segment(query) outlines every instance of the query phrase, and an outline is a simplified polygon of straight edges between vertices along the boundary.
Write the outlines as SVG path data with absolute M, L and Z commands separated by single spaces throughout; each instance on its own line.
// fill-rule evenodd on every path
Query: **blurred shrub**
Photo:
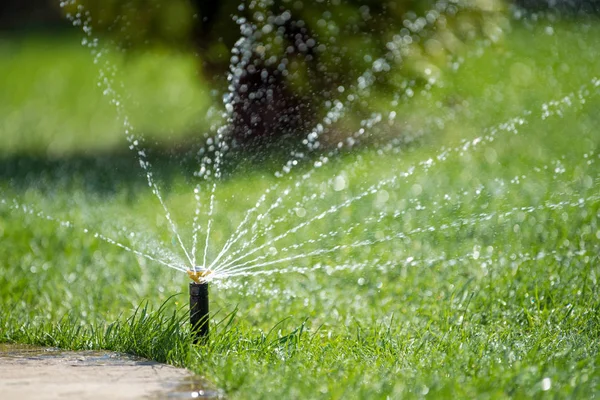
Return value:
M 229 93 L 226 97 L 236 138 L 261 137 L 310 132 L 317 120 L 333 121 L 336 117 L 336 101 L 350 103 L 355 115 L 368 115 L 367 107 L 357 99 L 384 88 L 387 93 L 404 91 L 409 85 L 435 81 L 454 55 L 460 52 L 468 41 L 484 37 L 497 41 L 501 36 L 499 21 L 503 4 L 494 0 L 481 0 L 470 2 L 399 0 L 337 0 L 328 1 L 274 0 L 252 1 L 240 4 L 236 1 L 208 2 L 197 0 L 194 5 L 199 14 L 195 34 L 205 69 L 215 76 L 228 76 Z M 403 73 L 388 73 L 399 70 Z
M 67 23 L 61 14 L 58 2 L 51 0 L 30 0 L 26 1 L 18 0 L 4 0 L 0 2 L 0 31 L 22 31 L 43 28 L 51 28 L 66 27 Z
M 172 45 L 188 44 L 194 21 L 194 10 L 189 1 L 185 0 L 67 0 L 62 3 L 64 12 L 89 25 L 98 33 L 111 36 L 121 47 L 128 48 L 165 43 Z
M 591 14 L 596 14 L 600 12 L 600 0 L 515 0 L 515 4 L 525 9 L 537 11 L 548 11 L 561 14 L 577 15 L 582 16 L 587 16 Z
M 495 41 L 501 38 L 502 0 L 425 0 L 316 0 L 312 1 L 292 0 L 211 1 L 201 0 L 77 0 L 67 6 L 65 10 L 90 23 L 94 30 L 110 34 L 124 49 L 164 41 L 179 46 L 193 45 L 199 52 L 204 71 L 225 90 L 224 99 L 234 138 L 241 140 L 307 132 L 319 120 L 335 109 L 338 100 L 348 101 L 358 114 L 365 114 L 365 104 L 355 100 L 361 95 L 384 88 L 389 92 L 401 92 L 409 85 L 432 83 L 437 80 L 453 56 L 460 53 L 466 43 L 477 38 L 486 38 Z M 403 72 L 389 74 L 392 69 Z M 326 117 L 335 120 L 335 114 Z

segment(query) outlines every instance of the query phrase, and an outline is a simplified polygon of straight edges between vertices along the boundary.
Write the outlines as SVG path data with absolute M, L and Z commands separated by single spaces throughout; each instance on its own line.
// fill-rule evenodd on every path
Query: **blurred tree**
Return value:
M 4 0 L 0 2 L 0 30 L 4 31 L 11 30 L 27 30 L 32 29 L 62 26 L 68 26 L 61 13 L 58 1 L 46 0 L 30 0 L 26 1 L 16 0 Z
M 427 81 L 436 77 L 447 63 L 448 57 L 457 52 L 465 41 L 484 35 L 497 40 L 500 34 L 497 18 L 502 7 L 500 1 L 482 0 L 467 3 L 455 1 L 379 0 L 317 0 L 313 1 L 267 0 L 209 2 L 202 0 L 193 0 L 198 19 L 194 35 L 205 70 L 212 76 L 228 76 L 228 92 L 224 98 L 232 124 L 234 137 L 243 141 L 302 133 L 304 138 L 313 128 L 316 120 L 321 120 L 334 105 L 336 99 L 346 99 L 357 92 L 368 93 L 371 87 L 387 86 L 398 91 L 405 82 L 394 81 L 399 75 L 382 73 L 403 64 L 406 76 Z M 355 111 L 360 112 L 360 104 Z
M 186 0 L 68 0 L 63 3 L 64 12 L 85 20 L 89 17 L 89 25 L 98 33 L 105 35 L 110 35 L 121 48 L 129 48 L 164 43 L 174 46 L 184 46 L 189 42 L 189 38 L 194 22 L 194 11 L 190 3 Z
M 70 0 L 65 12 L 88 15 L 94 30 L 111 34 L 121 46 L 126 48 L 160 41 L 179 46 L 192 42 L 199 53 L 203 71 L 218 85 L 225 88 L 223 97 L 233 137 L 239 142 L 261 142 L 274 136 L 285 137 L 301 133 L 304 138 L 316 121 L 326 117 L 334 120 L 337 101 L 346 101 L 358 114 L 364 108 L 357 96 L 384 87 L 396 92 L 405 89 L 406 80 L 398 78 L 400 74 L 384 73 L 402 64 L 402 76 L 424 82 L 436 79 L 452 55 L 459 52 L 465 42 L 483 36 L 496 40 L 501 36 L 497 18 L 502 7 L 502 0 L 245 0 L 210 1 L 202 0 Z
M 596 14 L 600 12 L 600 0 L 515 0 L 515 4 L 529 10 L 542 10 L 579 15 L 585 15 Z

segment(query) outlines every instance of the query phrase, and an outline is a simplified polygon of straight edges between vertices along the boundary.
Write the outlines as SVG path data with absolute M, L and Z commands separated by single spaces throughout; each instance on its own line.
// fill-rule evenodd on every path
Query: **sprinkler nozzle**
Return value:
M 199 284 L 208 282 L 208 278 L 213 272 L 212 270 L 204 268 L 200 268 L 202 269 L 194 270 L 188 270 L 187 273 L 191 280 Z

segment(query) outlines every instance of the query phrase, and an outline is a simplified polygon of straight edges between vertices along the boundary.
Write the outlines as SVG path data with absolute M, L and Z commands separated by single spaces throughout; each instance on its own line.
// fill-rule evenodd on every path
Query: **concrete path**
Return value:
M 218 391 L 208 389 L 207 383 L 186 370 L 131 356 L 108 352 L 69 352 L 56 349 L 47 349 L 29 346 L 0 344 L 0 398 L 4 400 L 57 399 L 141 399 L 190 398 L 220 398 Z

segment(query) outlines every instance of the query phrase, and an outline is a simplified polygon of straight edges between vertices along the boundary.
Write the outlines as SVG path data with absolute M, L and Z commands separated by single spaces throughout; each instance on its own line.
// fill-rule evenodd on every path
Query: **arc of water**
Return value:
M 340 210 L 365 197 L 370 194 L 374 194 L 384 186 L 396 183 L 398 180 L 398 176 L 407 177 L 414 173 L 415 168 L 411 167 L 405 172 L 383 180 L 371 186 L 361 193 L 349 199 L 338 205 L 334 206 L 310 219 L 279 235 L 272 240 L 222 265 L 217 268 L 223 270 L 233 264 L 276 242 L 326 216 Z M 518 127 L 527 123 L 526 118 L 532 115 L 532 111 L 526 110 L 521 117 L 512 118 L 489 129 L 489 134 L 470 140 L 463 140 L 461 145 L 451 148 L 442 150 L 435 158 L 437 160 L 443 160 L 447 157 L 449 153 L 465 151 L 471 148 L 479 147 L 483 144 L 493 141 L 499 132 L 507 132 L 518 133 Z M 543 117 L 556 114 L 565 107 L 572 107 L 575 101 L 571 99 L 579 98 L 581 104 L 583 101 L 583 93 L 587 91 L 589 84 L 585 84 L 577 91 L 564 96 L 560 100 L 544 103 L 541 107 Z M 425 171 L 432 167 L 436 162 L 431 158 L 419 164 Z M 591 85 L 596 88 L 600 88 L 600 79 L 594 77 L 591 81 Z
M 326 163 L 327 158 L 336 154 L 345 147 L 351 148 L 357 143 L 355 139 L 363 136 L 366 131 L 365 127 L 371 128 L 383 121 L 382 113 L 374 113 L 371 117 L 364 119 L 360 122 L 361 128 L 356 131 L 344 141 L 339 142 L 337 147 L 332 150 L 327 157 L 321 156 L 319 165 Z M 244 243 L 242 247 L 225 259 L 225 263 L 254 243 L 257 239 L 273 229 L 278 224 L 286 221 L 288 217 L 284 216 L 273 222 L 261 232 L 256 232 L 250 240 Z M 264 214 L 267 215 L 281 204 L 283 197 L 279 197 L 274 205 Z M 306 180 L 317 170 L 313 168 L 302 176 L 302 180 Z M 405 99 L 412 98 L 408 94 L 408 86 L 401 95 Z M 462 63 L 457 62 L 452 70 L 455 74 Z M 432 124 L 438 125 L 441 121 L 437 120 L 434 122 L 427 120 L 426 126 Z M 427 90 L 431 90 L 435 85 L 437 80 L 427 85 Z M 258 220 L 254 222 L 250 231 L 255 231 L 258 224 Z M 490 42 L 484 41 L 480 43 L 483 48 L 489 46 Z M 395 119 L 396 114 L 390 112 L 390 120 Z M 474 53 L 479 56 L 484 55 L 480 50 Z M 299 179 L 293 187 L 298 188 L 300 183 Z M 394 101 L 398 101 L 401 97 L 398 93 Z M 349 101 L 353 101 L 356 97 L 351 97 Z M 315 198 L 310 196 L 309 201 Z M 397 47 L 389 46 L 397 50 Z M 351 90 L 356 88 L 352 85 Z M 391 141 L 397 140 L 394 137 Z M 288 214 L 292 213 L 291 209 Z M 449 114 L 446 118 L 450 118 Z M 316 127 L 313 131 L 317 131 Z M 234 242 L 238 240 L 238 236 Z M 399 46 L 402 47 L 402 42 Z M 343 114 L 338 115 L 343 117 Z M 425 126 L 424 130 L 428 129 Z
M 230 101 L 235 100 L 235 91 L 238 89 L 243 70 L 248 64 L 253 53 L 254 40 L 252 40 L 256 27 L 247 22 L 244 18 L 234 18 L 239 25 L 242 36 L 231 51 L 235 54 L 241 54 L 242 58 L 235 57 L 239 59 L 238 64 L 233 64 L 230 69 L 228 80 L 232 82 L 229 88 L 229 95 L 224 100 L 226 108 L 229 114 L 228 118 L 228 122 L 232 123 L 231 114 L 233 111 L 233 105 Z M 271 190 L 276 190 L 278 185 L 276 184 L 265 192 L 254 206 L 247 210 L 244 218 L 227 240 L 209 267 L 210 269 L 219 261 L 232 245 L 236 243 L 246 232 L 242 229 L 247 223 L 251 215 L 258 210 L 266 198 L 267 193 Z M 278 35 L 281 35 L 278 30 Z
M 181 237 L 178 231 L 177 226 L 172 218 L 169 210 L 164 201 L 156 184 L 151 177 L 151 174 L 147 174 L 148 179 L 148 183 L 152 190 L 162 207 L 165 213 L 165 216 L 170 226 L 172 231 L 176 237 L 178 241 L 180 246 L 189 262 L 190 262 L 190 266 L 193 266 L 193 261 L 185 246 Z
M 96 238 L 121 248 L 127 251 L 152 261 L 163 265 L 167 267 L 181 271 L 186 271 L 182 268 L 155 257 L 149 254 L 141 252 L 103 234 L 84 227 L 81 231 L 87 234 L 91 234 Z M 75 224 L 70 221 L 60 219 L 49 215 L 41 211 L 34 211 L 33 207 L 24 205 L 20 203 L 15 199 L 12 199 L 12 205 L 8 203 L 5 199 L 0 199 L 0 203 L 7 204 L 10 209 L 16 210 L 32 216 L 56 223 L 63 227 L 66 227 L 71 229 L 75 229 Z
M 412 167 L 402 173 L 383 180 L 371 186 L 359 194 L 348 199 L 340 204 L 333 206 L 317 215 L 304 222 L 297 225 L 291 229 L 279 235 L 270 241 L 255 248 L 231 261 L 220 266 L 221 270 L 245 258 L 266 247 L 275 243 L 291 234 L 292 234 L 316 221 L 323 219 L 324 217 L 340 210 L 369 195 L 377 193 L 378 190 L 387 185 L 394 183 L 398 180 L 398 176 L 408 177 L 414 173 L 414 167 Z M 423 166 L 429 168 L 431 164 L 427 164 Z
M 337 236 L 346 235 L 354 231 L 356 228 L 374 223 L 379 223 L 386 217 L 398 218 L 404 214 L 404 212 L 395 211 L 392 215 L 382 211 L 378 215 L 353 224 L 348 228 L 332 231 L 326 234 L 320 234 L 318 238 L 307 240 L 301 243 L 297 243 L 281 249 L 280 252 L 285 253 L 292 250 L 297 250 L 306 246 L 317 244 Z M 418 228 L 406 234 L 408 236 L 433 230 L 444 230 L 455 227 L 459 228 L 464 225 L 469 223 L 464 218 L 461 223 L 460 219 L 449 224 L 444 224 L 438 228 L 436 225 Z M 454 201 L 460 203 L 460 198 L 473 194 L 475 199 L 487 196 L 492 196 L 491 192 L 487 192 L 483 185 L 472 192 L 462 191 L 454 198 Z M 265 254 L 246 262 L 237 266 L 249 265 L 268 258 L 271 254 Z M 443 204 L 438 203 L 437 207 L 429 212 L 435 214 L 445 208 Z M 478 221 L 482 221 L 487 220 L 490 216 L 486 214 L 481 217 Z M 539 168 L 537 172 L 549 171 L 546 165 L 546 168 Z M 587 160 L 585 165 L 587 165 L 595 160 Z M 551 174 L 551 178 L 556 178 L 556 174 Z M 509 195 L 506 192 L 502 199 Z M 226 274 L 228 269 L 221 271 Z M 369 229 L 365 227 L 365 232 Z M 504 214 L 505 217 L 510 214 Z
M 301 243 L 297 243 L 281 249 L 280 252 L 287 252 L 291 250 L 297 250 L 306 246 L 317 244 L 337 236 L 346 235 L 352 232 L 357 228 L 372 223 L 379 223 L 389 214 L 385 212 L 381 212 L 377 217 L 371 217 L 359 222 L 354 223 L 350 227 L 330 232 L 326 234 L 320 234 L 317 239 L 310 239 Z M 242 266 L 263 260 L 271 256 L 270 254 L 266 254 L 237 266 Z M 395 219 L 399 217 L 404 213 L 396 212 L 391 216 Z M 476 197 L 484 196 L 485 192 L 482 190 L 478 190 Z M 470 193 L 466 192 L 460 192 L 459 197 L 466 196 Z M 434 213 L 442 209 L 444 205 L 439 205 Z M 229 269 L 225 269 L 221 271 L 226 273 Z M 369 229 L 365 227 L 364 230 L 366 231 Z M 415 231 L 414 233 L 421 232 L 419 231 Z M 422 228 L 426 230 L 429 228 Z
M 240 230 L 247 222 L 252 214 L 261 206 L 270 190 L 268 188 L 267 192 L 263 193 L 257 202 L 254 207 L 250 208 L 248 212 L 246 212 L 245 216 L 241 223 L 239 224 L 234 233 L 235 237 L 232 236 L 228 239 L 219 253 L 212 262 L 208 268 L 211 269 L 213 268 L 233 244 L 235 244 L 243 235 L 246 231 Z M 276 190 L 277 185 L 275 185 Z
M 381 264 L 379 259 L 368 262 L 330 265 L 326 264 L 318 264 L 312 267 L 292 267 L 280 269 L 237 273 L 227 275 L 217 276 L 217 282 L 223 282 L 223 285 L 231 284 L 231 279 L 225 281 L 221 281 L 220 279 L 279 274 L 290 273 L 304 273 L 313 272 L 319 270 L 324 270 L 329 274 L 334 272 L 349 271 L 356 271 L 366 268 L 364 267 L 375 268 L 378 272 L 386 273 L 396 269 L 400 266 L 407 266 L 414 267 L 425 266 L 429 267 L 438 264 L 442 264 L 442 268 L 454 266 L 473 260 L 473 253 L 469 253 L 449 259 L 445 255 L 419 260 L 409 256 L 406 260 L 388 261 Z M 548 252 L 541 251 L 536 254 L 522 253 L 514 254 L 515 258 L 512 262 L 519 266 L 525 262 L 539 261 L 550 258 L 560 261 L 563 259 L 562 254 L 557 250 L 553 250 Z M 598 255 L 598 246 L 596 245 L 592 250 L 573 253 L 571 257 L 586 259 L 591 254 Z M 492 254 L 482 254 L 476 259 L 481 262 L 494 263 L 500 260 Z M 264 288 L 261 288 L 261 293 L 265 293 Z
M 212 224 L 213 220 L 214 202 L 216 186 L 216 181 L 212 186 L 211 194 L 210 198 L 210 202 L 207 226 L 205 238 L 205 242 L 203 254 L 203 266 L 207 265 L 206 264 L 207 255 L 209 246 L 209 242 L 211 231 Z M 195 266 L 194 269 L 195 271 Z
M 400 61 L 401 59 L 401 49 L 408 47 L 407 43 L 396 37 L 386 45 L 389 51 L 380 59 L 374 61 L 371 68 L 366 70 L 357 80 L 357 86 L 352 85 L 350 89 L 356 91 L 364 91 L 375 82 L 372 76 L 371 70 L 380 71 L 383 69 L 384 59 L 392 57 Z M 258 204 L 247 211 L 245 217 L 227 241 L 209 268 L 213 268 L 223 256 L 245 233 L 242 229 L 245 225 L 251 214 L 255 212 L 264 201 L 262 197 Z M 325 125 L 330 125 L 343 116 L 347 107 L 343 102 L 336 100 L 327 114 L 324 120 Z M 313 148 L 319 136 L 323 131 L 322 123 L 318 125 L 310 131 L 305 140 L 309 150 Z M 288 161 L 284 167 L 275 176 L 281 176 L 290 172 L 292 167 L 297 164 L 298 159 L 295 156 L 292 160 Z M 428 18 L 423 26 L 415 26 L 413 32 L 415 34 L 423 32 L 428 25 L 433 25 L 437 21 L 437 17 L 433 18 Z M 226 262 L 252 244 L 261 236 L 256 233 L 239 251 L 226 258 Z M 363 121 L 367 125 L 377 124 L 382 120 L 381 115 L 376 115 Z M 277 198 L 275 206 L 270 207 L 267 214 L 279 206 L 285 196 Z M 366 131 L 362 128 L 351 136 L 357 138 Z M 346 97 L 350 104 L 359 96 L 354 95 Z M 355 141 L 347 141 L 346 144 L 350 147 L 354 146 Z M 437 10 L 442 3 L 438 3 L 432 11 Z M 339 151 L 340 147 L 333 150 L 335 152 Z M 256 221 L 251 231 L 255 230 Z M 278 185 L 276 185 L 271 189 L 276 189 Z M 307 173 L 312 174 L 314 169 Z M 432 16 L 438 15 L 433 12 Z
M 209 210 L 203 259 L 203 266 L 206 266 L 210 235 L 213 222 L 213 216 L 215 197 L 217 182 L 221 176 L 221 165 L 223 154 L 227 147 L 225 142 L 227 129 L 234 121 L 233 117 L 234 111 L 235 94 L 239 87 L 243 70 L 251 60 L 252 54 L 252 49 L 254 44 L 253 35 L 255 29 L 245 18 L 233 17 L 240 29 L 241 38 L 237 41 L 232 50 L 232 54 L 242 54 L 238 59 L 238 63 L 231 65 L 228 75 L 228 81 L 230 82 L 228 95 L 223 98 L 225 109 L 223 116 L 226 121 L 226 125 L 221 126 L 217 131 L 216 140 L 217 149 L 215 153 L 214 172 L 214 180 L 211 190 Z
M 286 237 L 290 234 L 292 234 L 318 220 L 322 219 L 326 216 L 342 209 L 361 199 L 370 194 L 376 193 L 380 184 L 374 185 L 364 192 L 347 200 L 340 204 L 332 207 L 325 211 L 298 225 L 284 233 L 279 235 L 272 240 L 259 246 L 239 257 L 220 266 L 217 270 L 226 268 L 231 265 L 261 250 L 267 246 L 271 245 Z
M 286 221 L 288 217 L 284 216 L 272 222 L 272 223 L 261 231 L 255 233 L 252 238 L 244 243 L 240 249 L 235 251 L 224 260 L 227 262 L 241 252 L 254 243 L 256 240 L 272 230 L 279 224 Z M 293 186 L 288 186 L 283 192 L 284 195 L 277 198 L 276 200 L 264 214 L 262 214 L 263 217 L 268 215 L 274 210 L 280 207 L 292 188 L 296 189 L 300 187 L 300 183 L 309 179 L 316 170 L 313 168 L 305 174 L 300 177 Z M 228 244 L 222 251 L 217 259 L 213 264 L 220 260 L 221 256 L 236 242 L 241 238 L 246 231 L 241 231 L 233 241 L 226 243 Z M 329 155 L 330 157 L 338 153 L 345 143 L 341 141 L 342 145 L 335 148 Z M 258 227 L 259 220 L 256 219 L 249 231 L 255 232 Z M 364 129 L 362 128 L 351 135 L 356 138 L 364 133 Z M 381 122 L 381 118 L 372 117 L 375 124 Z M 320 156 L 320 162 L 322 163 L 329 157 Z M 354 142 L 345 142 L 350 147 L 354 146 Z M 307 201 L 309 202 L 317 197 L 309 197 Z M 274 185 L 273 190 L 277 189 L 277 185 Z M 245 220 L 250 216 L 247 213 Z M 253 208 L 250 212 L 256 211 Z M 242 226 L 247 222 L 243 221 Z M 262 204 L 262 199 L 258 202 Z M 367 119 L 366 121 L 371 121 L 371 119 Z M 291 209 L 288 213 L 292 213 Z
M 272 265 L 335 252 L 347 249 L 352 249 L 379 244 L 398 239 L 403 239 L 415 234 L 447 230 L 451 228 L 460 228 L 466 226 L 472 226 L 480 222 L 489 221 L 497 216 L 501 219 L 507 218 L 516 212 L 531 213 L 538 211 L 547 209 L 551 210 L 556 209 L 561 209 L 565 207 L 584 207 L 586 203 L 595 202 L 600 200 L 600 195 L 594 195 L 584 199 L 580 199 L 576 202 L 568 201 L 564 201 L 556 203 L 544 204 L 537 206 L 514 207 L 509 211 L 501 213 L 494 212 L 488 213 L 480 213 L 473 218 L 467 219 L 462 218 L 449 224 L 445 224 L 440 227 L 433 226 L 422 228 L 417 228 L 407 233 L 400 232 L 392 235 L 388 235 L 380 239 L 355 241 L 355 242 L 348 244 L 337 245 L 327 249 L 319 249 L 306 253 L 282 258 L 272 261 L 254 264 L 250 264 L 252 261 L 232 267 L 226 270 L 218 271 L 222 274 L 234 274 L 237 272 L 243 272 Z
M 125 112 L 121 94 L 114 87 L 114 82 L 116 74 L 116 67 L 106 57 L 109 49 L 103 49 L 103 51 L 95 51 L 94 59 L 94 63 L 98 64 L 103 57 L 106 68 L 111 72 L 111 76 L 105 76 L 102 70 L 99 71 L 100 77 L 99 84 L 103 86 L 105 95 L 112 95 L 112 99 L 110 103 L 114 106 L 118 116 L 123 119 L 123 126 L 125 135 L 129 144 L 129 148 L 136 153 L 140 166 L 145 172 L 148 184 L 164 211 L 170 227 L 186 257 L 192 265 L 193 261 L 186 248 L 178 231 L 177 226 L 172 218 L 171 214 L 162 197 L 159 189 L 154 180 L 149 161 L 148 162 L 144 150 L 140 148 L 140 143 L 133 133 L 134 129 Z M 98 47 L 99 42 L 98 38 L 93 37 L 90 14 L 83 5 L 77 4 L 78 14 L 74 15 L 67 15 L 73 24 L 82 26 L 83 32 L 87 39 L 91 39 L 94 48 Z M 61 2 L 61 6 L 76 4 L 73 0 Z M 82 16 L 86 16 L 86 20 L 82 21 Z
M 248 230 L 241 229 L 248 223 L 250 216 L 260 208 L 266 200 L 266 196 L 271 192 L 275 191 L 279 187 L 279 183 L 276 184 L 268 188 L 259 198 L 256 204 L 246 212 L 244 218 L 236 228 L 235 232 L 227 241 L 218 255 L 213 261 L 209 269 L 212 269 L 221 259 L 225 254 Z M 295 185 L 289 186 L 284 190 L 263 214 L 253 222 L 250 231 L 255 231 L 258 227 L 260 221 L 269 215 L 273 211 L 281 206 L 285 198 L 291 193 L 293 188 L 299 188 L 299 181 L 297 181 Z M 254 242 L 258 237 L 259 233 L 257 232 L 250 241 L 245 242 L 240 250 L 236 251 L 225 259 L 225 263 L 233 256 L 242 251 Z M 314 171 L 313 169 L 301 177 L 302 180 L 308 179 Z M 289 179 L 293 179 L 291 175 Z
M 312 267 L 292 267 L 259 271 L 232 273 L 223 273 L 222 278 L 228 278 L 250 276 L 255 276 L 279 274 L 292 273 L 297 273 L 302 274 L 325 269 L 328 271 L 333 270 L 337 271 L 346 270 L 358 270 L 370 265 L 376 264 L 375 260 L 370 262 L 365 262 L 332 266 L 325 264 L 318 264 Z
M 187 270 L 159 259 L 152 256 L 146 253 L 141 252 L 114 240 L 98 232 L 94 232 L 93 235 L 98 238 L 108 243 L 112 244 L 137 255 L 158 263 L 169 268 L 184 272 Z M 84 232 L 87 232 L 87 229 L 84 229 Z
M 241 229 L 248 223 L 251 216 L 262 206 L 266 199 L 267 194 L 277 190 L 279 186 L 278 182 L 267 189 L 261 196 L 255 205 L 246 212 L 244 218 L 236 228 L 234 232 L 227 241 L 218 255 L 212 263 L 210 267 L 212 269 L 221 259 L 232 246 L 239 241 L 248 230 Z M 295 184 L 287 187 L 282 192 L 263 214 L 253 222 L 250 231 L 255 231 L 258 227 L 260 221 L 269 215 L 283 204 L 283 200 L 292 192 L 292 189 L 297 189 L 301 185 L 299 180 Z M 261 236 L 257 231 L 254 236 L 248 241 L 244 243 L 240 249 L 228 256 L 225 260 L 226 262 L 255 242 L 256 239 Z M 314 173 L 314 169 L 305 174 L 299 179 L 304 180 L 309 178 Z M 293 179 L 290 174 L 290 179 Z
M 196 185 L 194 189 L 194 193 L 195 205 L 194 215 L 192 223 L 192 249 L 191 253 L 193 269 L 196 273 L 197 268 L 196 267 L 196 253 L 198 234 L 201 228 L 200 224 L 198 223 L 199 219 L 201 205 L 199 191 L 200 193 L 200 186 Z
M 230 237 L 211 265 L 211 267 L 217 264 L 223 256 L 246 232 L 241 229 L 246 225 L 250 218 L 262 205 L 266 199 L 266 194 L 278 188 L 278 183 L 268 189 L 259 199 L 256 205 L 247 211 L 244 218 Z M 289 187 L 283 191 L 283 195 L 280 195 L 270 207 L 264 215 L 266 216 L 281 205 L 283 201 L 291 192 Z M 285 164 L 283 168 L 275 174 L 280 177 L 290 172 L 293 166 L 297 165 L 298 157 L 295 156 Z M 343 103 L 337 101 L 337 111 L 334 115 L 333 111 L 328 112 L 328 123 L 332 123 L 342 116 Z M 251 241 L 246 243 L 241 251 L 253 243 L 259 237 L 255 235 Z M 312 132 L 316 132 L 321 130 L 319 123 L 318 126 L 314 128 Z M 312 133 L 306 137 L 316 138 L 316 136 Z M 314 171 L 314 169 L 306 173 L 310 176 Z M 257 221 L 254 222 L 253 228 L 257 227 Z M 295 184 L 294 189 L 300 186 Z
M 185 245 L 184 247 L 182 243 L 181 242 L 182 247 L 184 250 L 184 251 L 188 257 L 189 259 L 189 255 L 187 255 L 187 251 L 185 249 Z M 155 189 L 157 189 L 157 190 L 159 189 L 155 186 L 154 185 Z M 161 200 L 161 202 L 163 205 L 164 207 L 164 204 Z M 205 257 L 206 255 L 206 248 L 205 250 Z M 208 235 L 207 236 L 208 238 Z
M 316 239 L 310 239 L 304 242 L 298 244 L 294 244 L 287 247 L 282 248 L 279 252 L 285 253 L 291 250 L 296 250 L 304 247 L 308 245 L 312 245 L 317 244 L 321 242 L 326 239 L 330 239 L 341 234 L 348 234 L 352 232 L 356 227 L 360 226 L 360 223 L 356 223 L 349 228 L 345 230 L 332 231 L 327 234 L 322 234 Z M 241 267 L 248 265 L 255 264 L 260 261 L 264 260 L 272 256 L 269 254 L 264 254 L 253 259 L 242 263 L 238 264 L 231 265 L 225 268 L 216 270 L 222 273 L 227 273 Z

